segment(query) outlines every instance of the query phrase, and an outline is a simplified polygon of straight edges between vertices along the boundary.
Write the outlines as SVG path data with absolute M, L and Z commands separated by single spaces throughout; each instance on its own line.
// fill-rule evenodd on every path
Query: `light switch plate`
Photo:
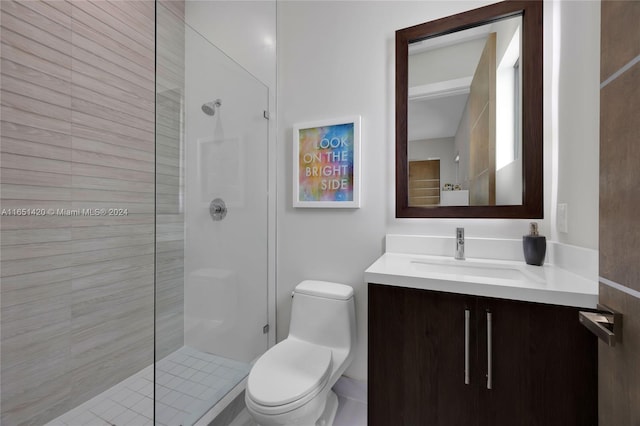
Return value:
M 558 232 L 568 233 L 568 205 L 565 203 L 559 203 L 557 210 L 557 228 Z

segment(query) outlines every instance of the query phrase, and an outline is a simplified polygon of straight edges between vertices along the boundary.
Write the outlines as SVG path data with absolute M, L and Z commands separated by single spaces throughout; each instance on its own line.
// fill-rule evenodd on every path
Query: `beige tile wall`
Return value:
M 179 136 L 184 68 L 181 43 L 185 37 L 179 16 L 180 1 L 172 5 L 174 21 L 161 30 L 165 39 L 174 41 L 159 58 L 172 57 L 170 72 L 162 76 L 159 114 L 170 125 L 158 138 L 157 158 L 155 143 L 155 32 L 154 1 L 2 1 L 1 35 L 1 208 L 41 208 L 45 209 L 119 208 L 129 210 L 126 216 L 1 216 L 1 250 L 1 423 L 9 425 L 42 424 L 95 395 L 154 361 L 154 239 L 155 185 L 158 189 L 157 254 L 158 286 L 158 353 L 166 353 L 182 346 L 182 259 L 183 247 Z
M 610 307 L 623 314 L 622 342 L 612 348 L 599 341 L 598 357 L 599 369 L 598 374 L 599 410 L 599 426 L 640 425 L 640 370 L 637 365 L 640 358 L 640 298 L 634 297 L 606 285 L 600 284 L 600 301 Z

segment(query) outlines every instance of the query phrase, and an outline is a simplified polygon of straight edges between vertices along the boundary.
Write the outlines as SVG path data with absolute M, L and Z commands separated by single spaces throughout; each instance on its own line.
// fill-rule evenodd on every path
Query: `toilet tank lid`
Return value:
M 353 296 L 353 288 L 347 285 L 324 281 L 306 280 L 298 284 L 295 289 L 295 292 L 314 296 L 340 300 L 347 300 Z

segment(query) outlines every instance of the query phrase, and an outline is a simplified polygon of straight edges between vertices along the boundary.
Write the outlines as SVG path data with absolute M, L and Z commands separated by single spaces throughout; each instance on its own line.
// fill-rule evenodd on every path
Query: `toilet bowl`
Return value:
M 355 312 L 353 290 L 350 286 L 329 282 L 308 280 L 300 283 L 294 290 L 289 334 L 287 338 L 271 348 L 256 361 L 248 377 L 245 398 L 247 410 L 259 425 L 331 426 L 339 403 L 337 397 L 331 389 L 353 359 L 355 340 Z

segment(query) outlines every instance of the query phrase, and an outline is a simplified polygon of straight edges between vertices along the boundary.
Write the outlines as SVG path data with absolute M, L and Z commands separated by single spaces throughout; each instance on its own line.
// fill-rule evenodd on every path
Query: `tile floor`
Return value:
M 248 374 L 251 365 L 204 353 L 189 347 L 183 347 L 157 363 L 156 378 L 157 382 L 155 392 L 157 401 L 155 426 L 185 426 L 194 424 L 198 419 Z M 151 365 L 86 402 L 50 422 L 45 426 L 141 426 L 154 425 L 153 418 L 154 408 L 153 404 L 154 390 L 153 379 L 154 371 Z
M 348 398 L 338 395 L 339 404 L 333 426 L 367 426 L 367 407 L 366 403 Z

